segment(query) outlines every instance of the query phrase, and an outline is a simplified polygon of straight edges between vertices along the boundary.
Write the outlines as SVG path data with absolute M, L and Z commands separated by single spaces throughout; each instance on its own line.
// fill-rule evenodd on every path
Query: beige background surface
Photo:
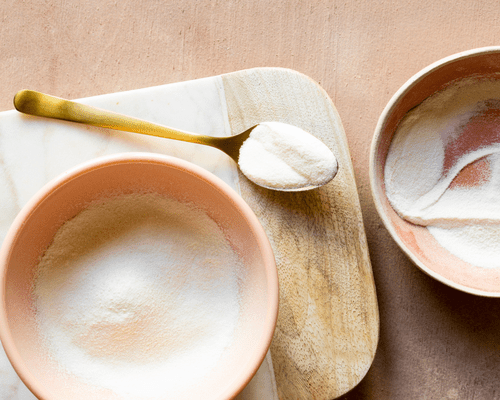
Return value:
M 378 351 L 368 376 L 344 399 L 498 399 L 500 393 L 500 301 L 463 294 L 430 279 L 414 267 L 389 236 L 376 213 L 371 196 L 368 177 L 368 152 L 375 125 L 383 108 L 395 91 L 416 72 L 440 58 L 472 48 L 499 44 L 500 2 L 460 0 L 379 1 L 363 0 L 341 1 L 234 0 L 220 1 L 89 0 L 31 1 L 4 0 L 0 4 L 0 111 L 12 109 L 12 97 L 21 88 L 31 88 L 71 99 L 210 76 L 253 67 L 276 66 L 294 69 L 307 75 L 322 85 L 336 105 L 346 130 L 355 170 L 379 301 L 381 326 Z

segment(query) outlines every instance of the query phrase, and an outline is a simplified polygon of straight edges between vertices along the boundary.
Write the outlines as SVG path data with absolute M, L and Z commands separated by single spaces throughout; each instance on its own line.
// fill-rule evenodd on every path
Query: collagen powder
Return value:
M 441 245 L 456 256 L 474 265 L 486 268 L 500 268 L 500 76 L 466 78 L 456 81 L 441 91 L 436 93 L 409 112 L 399 125 L 391 144 L 385 166 L 385 183 L 387 196 L 394 209 L 406 220 L 426 227 Z
M 281 189 L 308 188 L 323 185 L 330 181 L 337 174 L 337 160 L 329 148 L 314 136 L 295 126 L 279 122 L 263 122 L 252 130 L 249 137 L 243 144 L 240 150 L 238 162 L 241 171 L 252 181 L 268 188 Z
M 65 370 L 92 385 L 110 389 L 121 395 L 145 397 L 150 396 L 173 399 L 179 399 L 217 363 L 227 346 L 231 344 L 240 313 L 239 283 L 243 275 L 243 264 L 216 223 L 203 212 L 193 207 L 157 194 L 130 194 L 95 202 L 61 227 L 39 263 L 33 289 L 36 300 L 37 320 L 51 357 Z

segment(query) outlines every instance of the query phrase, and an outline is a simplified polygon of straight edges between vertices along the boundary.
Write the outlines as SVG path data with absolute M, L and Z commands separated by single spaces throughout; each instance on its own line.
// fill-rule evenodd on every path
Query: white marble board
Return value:
M 24 205 L 44 184 L 65 171 L 85 161 L 104 155 L 132 151 L 160 153 L 185 159 L 205 168 L 239 191 L 239 177 L 234 163 L 224 154 L 218 150 L 202 146 L 135 134 L 107 130 L 70 123 L 27 116 L 13 110 L 0 113 L 0 241 L 2 241 L 15 216 Z M 221 77 L 211 77 L 197 80 L 93 97 L 79 100 L 84 103 L 191 132 L 215 136 L 231 136 L 223 86 Z M 267 357 L 255 377 L 239 396 L 238 400 L 278 400 L 270 353 Z M 36 399 L 18 377 L 1 348 L 0 351 L 0 400 L 31 400 Z

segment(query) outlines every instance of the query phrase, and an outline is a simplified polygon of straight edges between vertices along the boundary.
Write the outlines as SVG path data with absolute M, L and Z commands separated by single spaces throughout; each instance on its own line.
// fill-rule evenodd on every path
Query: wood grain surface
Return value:
M 280 306 L 277 326 L 271 347 L 271 352 L 279 398 L 283 400 L 301 399 L 327 400 L 339 397 L 355 387 L 365 375 L 371 365 L 377 347 L 379 327 L 378 307 L 359 201 L 345 135 L 338 113 L 324 91 L 306 76 L 290 70 L 260 68 L 224 75 L 223 81 L 231 130 L 238 133 L 262 121 L 279 121 L 298 126 L 322 140 L 334 152 L 339 164 L 339 170 L 333 181 L 318 189 L 302 192 L 278 192 L 261 188 L 249 181 L 240 172 L 240 189 L 243 197 L 254 211 L 264 227 L 273 247 L 279 274 L 280 292 Z
M 12 97 L 20 89 L 29 88 L 72 99 L 217 75 L 255 67 L 282 67 L 294 69 L 310 77 L 324 88 L 337 108 L 345 130 L 355 174 L 378 298 L 380 317 L 380 339 L 372 367 L 358 386 L 341 398 L 351 400 L 448 399 L 483 400 L 500 399 L 500 301 L 467 295 L 440 284 L 419 271 L 400 250 L 383 226 L 374 206 L 370 191 L 368 172 L 368 151 L 377 121 L 385 105 L 402 84 L 416 72 L 437 60 L 463 50 L 499 44 L 500 4 L 497 0 L 363 0 L 351 1 L 329 0 L 197 0 L 90 0 L 30 1 L 3 0 L 0 4 L 0 110 L 12 110 Z

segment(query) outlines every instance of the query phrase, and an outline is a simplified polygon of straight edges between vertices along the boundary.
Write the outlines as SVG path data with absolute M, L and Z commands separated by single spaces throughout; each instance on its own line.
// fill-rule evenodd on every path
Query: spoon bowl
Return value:
M 243 132 L 232 136 L 218 137 L 203 135 L 199 135 L 175 129 L 136 118 L 105 110 L 31 90 L 21 90 L 14 96 L 14 105 L 17 111 L 34 116 L 57 119 L 105 128 L 143 134 L 204 145 L 216 148 L 224 152 L 238 164 L 240 156 L 240 150 L 244 143 L 249 138 L 251 133 L 258 125 L 253 126 Z M 317 184 L 303 183 L 280 187 L 267 185 L 242 171 L 248 179 L 260 186 L 270 189 L 284 191 L 300 191 L 313 189 L 328 183 L 337 173 L 337 163 L 332 153 L 334 163 L 328 166 L 327 177 Z M 313 135 L 303 132 L 307 135 Z

